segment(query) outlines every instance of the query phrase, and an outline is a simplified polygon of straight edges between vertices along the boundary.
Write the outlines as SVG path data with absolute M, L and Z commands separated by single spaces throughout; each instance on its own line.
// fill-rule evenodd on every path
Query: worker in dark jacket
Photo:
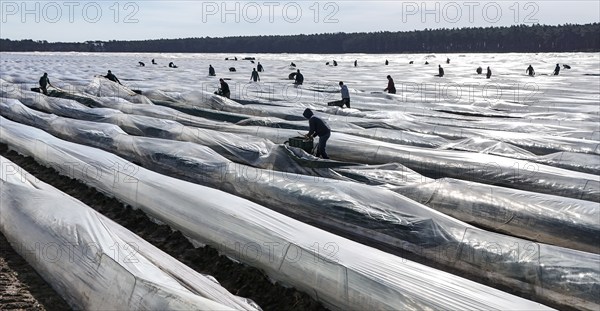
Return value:
M 209 76 L 214 76 L 216 75 L 214 67 L 211 67 L 213 66 L 209 64 Z
M 489 79 L 490 79 L 491 75 L 492 77 L 492 72 L 489 66 L 487 67 L 486 78 Z
M 48 94 L 47 90 L 47 86 L 52 86 L 49 80 L 48 75 L 47 73 L 44 73 L 42 77 L 39 80 L 40 90 L 41 90 L 43 94 L 47 95 Z
M 303 84 L 304 78 L 302 74 L 301 75 L 299 68 L 295 76 L 295 80 L 294 84 L 297 85 L 301 85 Z
M 437 76 L 439 77 L 443 77 L 444 75 L 444 69 L 440 66 L 442 65 L 438 65 L 438 70 L 439 72 Z
M 325 159 L 329 159 L 329 158 L 326 152 L 326 144 L 328 139 L 330 138 L 331 132 L 330 128 L 326 122 L 320 118 L 314 115 L 312 111 L 307 107 L 303 113 L 304 117 L 309 120 L 309 133 L 304 136 L 311 138 L 318 135 L 319 139 L 316 156 Z
M 258 72 L 257 73 L 256 68 L 254 68 L 251 74 L 250 80 L 253 80 L 255 82 L 260 81 L 260 78 Z
M 533 65 L 529 65 L 527 69 L 526 68 L 526 73 L 530 76 L 534 76 L 535 74 L 535 72 L 532 66 Z
M 350 107 L 350 96 L 349 91 L 346 85 L 344 85 L 343 81 L 340 81 L 339 84 L 341 91 L 342 100 L 342 104 L 341 107 L 343 108 L 345 104 L 349 109 Z
M 122 85 L 118 78 L 113 74 L 112 74 L 111 70 L 108 70 L 108 72 L 106 76 L 104 76 L 105 78 Z
M 553 72 L 553 75 L 559 75 L 560 69 L 560 68 L 559 64 L 556 64 L 556 66 Z
M 220 78 L 220 87 L 217 94 L 223 96 L 227 98 L 230 98 L 230 90 L 229 85 L 225 82 L 223 78 Z
M 396 90 L 394 82 L 391 76 L 389 74 L 387 77 L 388 81 L 388 85 L 386 89 L 384 89 L 384 93 L 386 91 L 391 94 L 396 94 Z

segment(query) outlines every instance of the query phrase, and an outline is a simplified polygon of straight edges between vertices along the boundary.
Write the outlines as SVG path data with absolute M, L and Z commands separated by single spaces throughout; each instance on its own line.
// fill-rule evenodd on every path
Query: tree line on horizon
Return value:
M 416 31 L 396 32 L 385 31 L 364 33 L 329 33 L 305 35 L 279 35 L 213 38 L 209 37 L 200 38 L 160 39 L 129 41 L 121 40 L 99 41 L 88 41 L 80 43 L 50 42 L 43 40 L 20 40 L 0 39 L 0 51 L 13 51 L 17 52 L 38 51 L 69 52 L 166 52 L 189 53 L 329 53 L 467 53 L 488 52 L 492 53 L 513 52 L 595 52 L 600 51 L 600 23 L 582 25 L 568 24 L 555 26 L 541 25 L 518 25 L 503 27 L 458 28 L 448 29 L 428 29 Z

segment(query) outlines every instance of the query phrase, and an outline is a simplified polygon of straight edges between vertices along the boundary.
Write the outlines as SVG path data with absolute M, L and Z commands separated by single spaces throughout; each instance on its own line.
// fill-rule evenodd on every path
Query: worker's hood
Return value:
M 313 113 L 311 109 L 308 108 L 307 107 L 303 113 L 303 116 L 307 119 L 311 119 L 309 118 L 313 116 Z

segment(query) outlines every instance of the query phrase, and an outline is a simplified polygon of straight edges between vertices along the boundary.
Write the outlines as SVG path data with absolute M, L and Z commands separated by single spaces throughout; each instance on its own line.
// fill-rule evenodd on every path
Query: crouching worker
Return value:
M 47 87 L 50 86 L 52 86 L 48 77 L 48 73 L 44 73 L 42 77 L 39 80 L 40 89 L 44 95 L 48 95 Z
M 312 111 L 307 107 L 303 113 L 304 117 L 309 120 L 309 132 L 304 136 L 308 138 L 312 138 L 318 135 L 319 139 L 316 156 L 325 159 L 329 159 L 329 158 L 326 152 L 326 145 L 327 141 L 330 137 L 331 132 L 330 128 L 325 121 L 318 117 L 314 115 Z
M 109 80 L 122 85 L 118 78 L 113 74 L 112 73 L 109 69 L 107 75 L 103 76 L 105 78 Z
M 224 96 L 222 97 L 230 98 L 230 90 L 229 85 L 224 81 L 225 80 L 221 78 L 219 79 L 220 83 L 220 88 L 214 93 L 217 95 Z

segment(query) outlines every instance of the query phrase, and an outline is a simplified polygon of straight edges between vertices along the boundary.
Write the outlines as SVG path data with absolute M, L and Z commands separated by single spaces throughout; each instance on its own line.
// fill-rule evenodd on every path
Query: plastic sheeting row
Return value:
M 330 307 L 341 310 L 392 309 L 495 309 L 534 310 L 546 307 L 502 292 L 371 248 L 339 237 L 276 213 L 261 206 L 223 192 L 154 173 L 101 150 L 59 140 L 40 130 L 18 124 L 5 119 L 0 119 L 2 127 L 1 140 L 15 150 L 32 156 L 42 164 L 51 166 L 60 171 L 70 170 L 72 176 L 137 208 L 181 231 L 193 240 L 213 245 L 228 255 L 263 270 L 275 279 L 294 286 L 312 295 Z M 90 165 L 95 166 L 94 174 L 90 174 Z M 134 170 L 115 170 L 115 166 Z
M 127 115 L 114 110 L 80 107 L 73 103 L 64 101 L 59 104 L 33 105 L 42 109 L 82 118 L 118 124 L 128 132 L 135 135 L 164 137 L 178 140 L 195 142 L 208 147 L 230 160 L 262 168 L 340 179 L 342 174 L 348 179 L 375 184 L 389 183 L 394 186 L 396 191 L 410 198 L 457 218 L 500 231 L 534 240 L 575 249 L 598 253 L 599 225 L 600 212 L 595 204 L 591 202 L 449 179 L 432 180 L 401 166 L 383 168 L 368 166 L 354 166 L 340 167 L 340 163 L 331 163 L 298 157 L 288 149 L 276 148 L 270 141 L 247 135 L 223 134 L 213 130 L 190 128 L 173 121 L 133 115 Z M 72 120 L 64 119 L 27 109 L 16 100 L 4 100 L 0 103 L 2 114 L 25 124 L 35 125 L 58 136 L 118 153 L 127 158 L 153 166 L 156 159 L 145 161 L 140 151 L 148 146 L 156 146 L 156 140 L 133 137 L 121 136 L 126 142 L 106 144 L 106 137 L 112 132 L 122 135 L 119 128 Z M 177 154 L 181 157 L 184 150 L 192 157 L 199 157 L 203 162 L 201 166 L 214 172 L 218 171 L 217 166 L 205 163 L 220 163 L 221 173 L 233 164 L 221 159 L 200 157 L 201 151 L 187 150 L 195 145 L 172 142 L 164 142 L 168 147 L 156 147 L 155 152 L 167 153 L 171 150 L 178 150 Z M 92 132 L 96 129 L 103 129 L 107 134 L 102 134 L 102 139 L 76 133 L 83 129 Z M 209 185 L 214 187 L 223 181 L 223 176 L 213 176 L 217 182 Z M 250 169 L 239 167 L 239 171 L 258 173 Z M 131 151 L 126 151 L 128 146 L 140 146 Z M 259 171 L 266 176 L 275 173 Z M 287 179 L 298 179 L 292 175 L 287 175 Z M 175 174 L 181 175 L 178 170 L 170 169 Z
M 451 141 L 439 136 L 409 131 L 407 128 L 398 129 L 393 127 L 387 128 L 387 122 L 377 122 L 381 127 L 374 127 L 355 129 L 341 129 L 336 125 L 331 125 L 334 131 L 370 139 L 374 144 L 378 141 L 390 143 L 417 147 L 464 151 L 501 156 L 509 158 L 513 158 L 565 169 L 594 174 L 600 174 L 600 155 L 592 153 L 582 153 L 565 151 L 555 152 L 543 155 L 537 155 L 527 150 L 517 147 L 510 143 L 497 140 L 495 135 L 465 135 L 472 138 L 461 138 L 455 141 Z M 235 123 L 238 125 L 270 127 L 278 128 L 308 130 L 308 123 L 304 121 L 280 121 L 261 118 L 257 119 L 249 119 Z M 520 143 L 529 139 L 520 137 L 515 138 L 513 134 L 506 136 Z M 540 145 L 546 145 L 542 139 L 538 139 Z M 565 147 L 564 143 L 557 143 L 558 146 Z M 574 148 L 564 148 L 570 150 L 580 151 Z M 494 137 L 493 140 L 487 137 Z M 327 114 L 322 117 L 327 118 Z
M 12 245 L 35 269 L 74 309 L 97 310 L 123 309 L 132 310 L 261 310 L 255 304 L 233 295 L 220 286 L 213 278 L 199 274 L 114 222 L 94 211 L 89 207 L 39 180 L 4 157 L 0 157 L 0 229 Z
M 475 154 L 457 151 L 437 150 L 393 144 L 341 133 L 334 133 L 328 144 L 328 152 L 332 158 L 343 161 L 371 164 L 382 164 L 396 162 L 400 163 L 426 176 L 436 178 L 446 177 L 491 184 L 537 192 L 564 196 L 573 198 L 600 202 L 600 176 L 576 172 L 518 159 L 513 159 L 486 154 Z M 244 129 L 222 126 L 221 130 L 262 137 L 277 143 L 282 143 L 289 138 L 298 135 L 295 131 L 280 129 L 273 129 L 249 126 Z M 218 97 L 215 98 L 208 96 L 210 102 L 233 105 L 237 104 Z
M 155 136 L 198 143 L 211 148 L 234 162 L 247 164 L 257 167 L 287 172 L 339 179 L 343 175 L 352 180 L 374 184 L 390 184 L 399 193 L 459 219 L 499 231 L 537 241 L 590 252 L 599 253 L 599 210 L 597 204 L 590 202 L 451 179 L 433 180 L 420 175 L 405 167 L 395 165 L 381 166 L 352 166 L 340 167 L 343 163 L 318 161 L 285 148 L 277 148 L 269 141 L 246 135 L 224 135 L 214 130 L 190 128 L 173 121 L 125 114 L 112 109 L 84 107 L 71 101 L 48 97 L 46 101 L 25 97 L 29 105 L 41 110 L 83 119 L 118 124 L 127 132 L 134 135 Z M 8 100 L 2 103 L 4 114 L 27 124 L 35 124 L 61 137 L 61 131 L 53 131 L 47 124 L 53 117 L 25 109 L 19 102 Z M 135 105 L 130 112 L 145 112 L 147 105 Z M 96 139 L 77 142 L 96 146 Z M 165 149 L 181 150 L 185 147 L 172 146 Z M 77 128 L 89 127 L 84 123 Z M 109 148 L 100 143 L 99 148 Z M 169 112 L 169 108 L 157 109 Z M 99 127 L 92 123 L 91 129 Z M 203 120 L 196 119 L 197 125 Z M 230 164 L 223 164 L 223 168 Z
M 133 135 L 139 135 L 199 143 L 209 147 L 228 159 L 235 162 L 262 168 L 304 174 L 335 178 L 342 178 L 337 174 L 331 171 L 330 167 L 338 167 L 345 164 L 338 161 L 324 161 L 299 150 L 284 148 L 268 140 L 249 135 L 235 134 L 196 127 L 185 126 L 177 121 L 189 121 L 193 119 L 192 124 L 199 125 L 210 121 L 171 111 L 164 107 L 148 105 L 136 105 L 127 109 L 119 104 L 106 105 L 128 110 L 141 110 L 148 115 L 126 114 L 118 110 L 107 108 L 89 108 L 72 100 L 50 97 L 41 97 L 30 92 L 16 96 L 20 102 L 36 110 L 43 111 L 65 117 L 98 122 L 111 123 L 119 126 L 127 133 Z M 103 99 L 71 94 L 68 98 L 75 98 L 80 102 L 85 103 L 88 99 L 97 103 Z M 4 98 L 5 104 L 11 104 L 10 100 Z
M 400 163 L 424 175 L 436 178 L 447 177 L 508 187 L 593 201 L 600 202 L 600 176 L 566 170 L 519 159 L 513 159 L 487 154 L 475 154 L 457 151 L 438 150 L 393 144 L 341 133 L 333 133 L 328 143 L 328 155 L 337 160 L 370 164 Z M 287 138 L 296 136 L 292 130 L 259 128 L 249 126 L 247 130 L 234 129 L 239 133 L 245 133 L 268 139 L 276 143 L 283 143 Z M 229 100 L 205 95 L 205 102 L 198 105 L 218 106 L 216 108 L 232 107 L 250 114 L 257 114 L 251 109 Z M 569 151 L 600 153 L 599 143 L 593 141 L 577 140 L 574 144 L 583 148 Z M 301 115 L 300 108 L 277 107 L 277 110 L 287 111 L 287 115 Z M 568 138 L 552 137 L 553 141 L 560 138 L 553 145 L 566 146 Z M 181 102 L 172 102 L 172 107 L 179 108 L 196 108 Z M 507 133 L 503 136 L 510 137 L 529 135 L 525 133 Z M 289 133 L 286 137 L 282 137 L 282 133 Z M 540 139 L 536 135 L 533 139 Z M 522 141 L 521 137 L 515 141 Z
M 580 132 L 582 127 L 577 125 L 559 134 L 563 135 L 570 130 L 579 133 L 570 137 L 546 135 L 524 132 L 508 132 L 506 128 L 498 129 L 474 128 L 462 127 L 463 123 L 459 122 L 453 126 L 430 124 L 408 117 L 390 119 L 385 116 L 376 116 L 371 119 L 363 113 L 355 116 L 335 115 L 330 114 L 340 110 L 336 108 L 325 108 L 315 105 L 314 110 L 327 112 L 322 114 L 328 122 L 344 122 L 353 124 L 363 128 L 389 128 L 439 136 L 452 139 L 460 139 L 477 137 L 496 140 L 511 144 L 536 153 L 548 153 L 564 151 L 585 153 L 600 154 L 600 138 L 597 126 L 588 131 Z M 233 101 L 208 94 L 200 94 L 200 100 L 186 98 L 185 94 L 178 98 L 165 100 L 155 94 L 150 94 L 150 100 L 177 109 L 185 109 L 186 112 L 201 111 L 209 109 L 236 113 L 242 115 L 264 117 L 273 117 L 290 121 L 301 121 L 305 119 L 302 117 L 303 107 L 277 107 L 261 105 L 241 105 Z M 430 116 L 434 112 L 430 110 L 418 109 L 425 116 Z
M 489 185 L 448 178 L 434 180 L 425 177 L 405 167 L 393 167 L 389 172 L 386 165 L 374 167 L 341 167 L 333 170 L 347 177 L 372 184 L 380 183 L 388 188 L 429 207 L 460 220 L 485 228 L 530 240 L 593 253 L 600 254 L 600 207 L 598 203 Z
M 582 153 L 563 151 L 542 155 L 538 155 L 509 143 L 496 139 L 494 132 L 489 135 L 464 135 L 472 138 L 459 138 L 455 141 L 451 141 L 439 136 L 409 131 L 408 128 L 417 129 L 423 126 L 412 123 L 402 126 L 397 123 L 390 127 L 389 122 L 377 121 L 361 121 L 360 124 L 368 128 L 355 128 L 345 129 L 340 127 L 344 122 L 338 121 L 332 124 L 328 121 L 335 131 L 379 141 L 410 146 L 465 151 L 496 155 L 510 158 L 514 158 L 557 167 L 594 174 L 600 174 L 600 156 L 592 153 Z M 258 126 L 291 129 L 308 130 L 308 123 L 304 121 L 287 121 L 274 118 L 251 118 L 236 123 L 237 125 L 250 126 Z M 519 132 L 515 135 L 505 135 L 520 144 L 533 138 L 525 138 Z M 544 137 L 537 139 L 537 144 L 547 146 L 550 144 L 544 142 Z M 561 142 L 556 145 L 563 147 L 567 146 Z M 326 119 L 331 117 L 325 114 L 321 116 Z M 504 136 L 506 132 L 501 132 L 500 137 Z M 570 150 L 581 150 L 574 148 L 566 148 Z M 487 138 L 494 137 L 494 139 Z
M 81 143 L 93 145 L 123 156 L 154 170 L 222 189 L 234 194 L 254 200 L 275 210 L 283 211 L 303 220 L 343 232 L 374 244 L 388 244 L 403 252 L 408 252 L 479 277 L 486 276 L 495 283 L 516 286 L 516 290 L 536 295 L 541 299 L 564 301 L 565 296 L 582 306 L 597 303 L 587 290 L 597 285 L 600 271 L 595 267 L 600 261 L 600 256 L 547 245 L 540 245 L 523 240 L 486 232 L 462 223 L 387 190 L 349 182 L 321 179 L 303 175 L 279 174 L 258 169 L 251 170 L 241 165 L 232 165 L 206 147 L 150 138 L 128 136 L 113 125 L 85 121 L 35 118 L 32 114 L 22 121 L 34 118 L 49 131 Z M 533 250 L 540 258 L 522 258 L 513 254 L 515 246 L 518 254 L 522 250 Z M 522 278 L 523 270 L 536 275 L 535 279 Z M 568 278 L 576 278 L 578 282 L 567 282 Z M 583 270 L 590 278 L 579 276 Z M 493 263 L 486 262 L 489 257 L 495 258 Z M 553 275 L 543 271 L 554 271 Z
M 392 144 L 342 133 L 333 133 L 327 144 L 328 155 L 335 160 L 374 165 L 390 163 L 399 163 L 419 173 L 432 178 L 441 178 L 446 177 L 495 185 L 524 190 L 598 202 L 600 202 L 600 176 L 553 167 L 524 160 L 507 158 L 488 154 L 476 154 L 458 151 L 437 150 Z M 297 132 L 290 130 L 251 126 L 245 127 L 237 126 L 221 126 L 219 130 L 244 134 L 249 134 L 268 139 L 276 143 L 283 143 L 288 137 Z

